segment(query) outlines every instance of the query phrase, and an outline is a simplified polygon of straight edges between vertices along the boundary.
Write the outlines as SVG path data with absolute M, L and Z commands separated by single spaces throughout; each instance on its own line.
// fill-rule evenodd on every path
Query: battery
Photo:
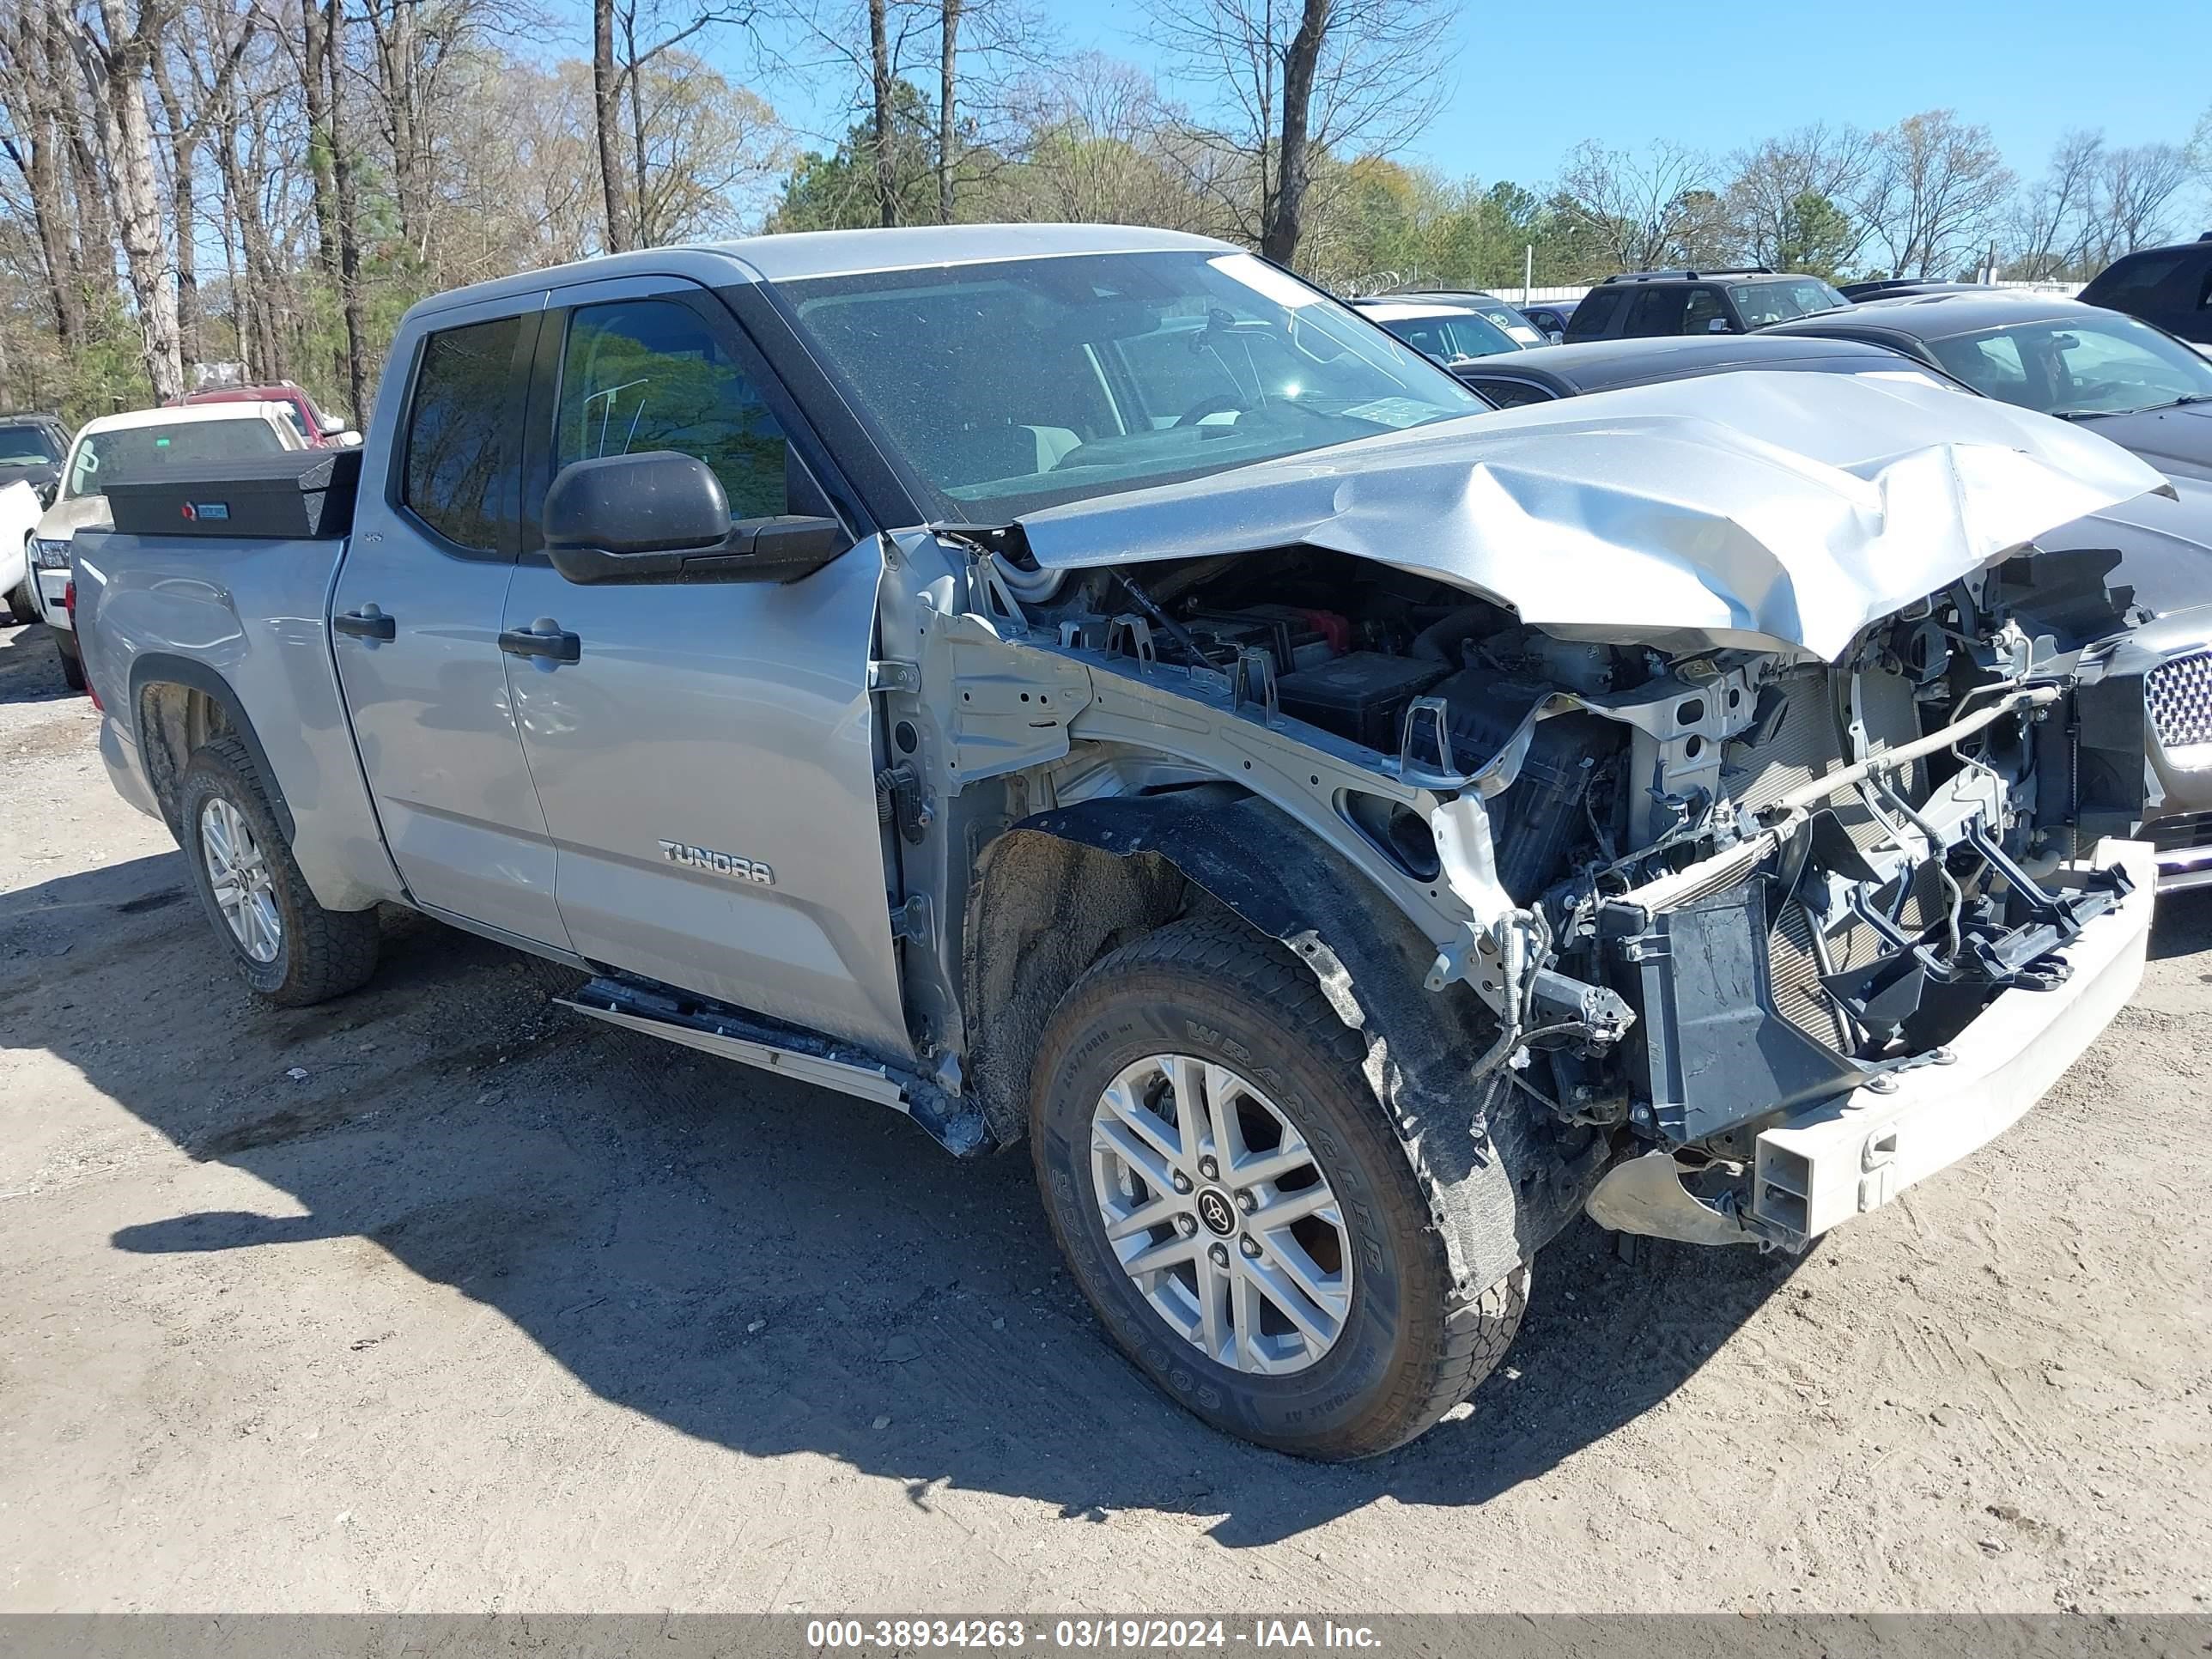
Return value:
M 1445 663 L 1397 657 L 1374 652 L 1354 652 L 1277 678 L 1278 696 L 1283 712 L 1375 750 L 1388 753 L 1399 749 L 1406 710 L 1412 701 L 1451 672 Z

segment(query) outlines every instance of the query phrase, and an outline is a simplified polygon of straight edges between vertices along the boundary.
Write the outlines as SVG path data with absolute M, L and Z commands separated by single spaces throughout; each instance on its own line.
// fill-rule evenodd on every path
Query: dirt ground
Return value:
M 1663 1246 L 1631 1267 L 1584 1223 L 1539 1259 L 1533 1308 L 1509 1364 L 1425 1439 L 1376 1463 L 1316 1468 L 1221 1439 L 1170 1405 L 1113 1352 L 1058 1267 L 1021 1154 L 957 1165 L 896 1115 L 570 1017 L 546 1004 L 565 973 L 414 918 L 388 921 L 386 969 L 367 992 L 309 1011 L 253 1003 L 215 949 L 167 833 L 113 797 L 93 746 L 95 715 L 64 690 L 42 629 L 0 630 L 0 1610 L 1282 1611 L 1720 1609 L 2205 1610 L 2212 1586 L 2212 1146 L 2204 1130 L 2212 1090 L 2212 902 L 2167 906 L 2143 991 L 2049 1100 L 1996 1146 L 1835 1236 L 1799 1266 Z

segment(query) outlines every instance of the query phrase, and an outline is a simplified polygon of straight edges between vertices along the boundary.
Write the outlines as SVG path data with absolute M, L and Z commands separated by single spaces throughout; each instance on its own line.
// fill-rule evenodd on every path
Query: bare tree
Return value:
M 172 196 L 180 355 L 188 372 L 202 361 L 202 317 L 197 272 L 198 210 L 197 178 L 200 151 L 210 112 L 224 95 L 251 38 L 251 26 L 216 33 L 204 39 L 195 31 L 192 11 L 179 11 L 161 48 L 151 54 L 150 72 L 163 112 L 170 153 L 169 180 Z M 179 78 L 170 67 L 173 57 L 188 70 L 203 64 L 210 66 L 207 83 L 202 85 L 196 76 L 183 82 L 190 98 L 179 94 Z M 228 49 L 217 52 L 214 41 L 228 38 Z M 222 11 L 220 1 L 209 10 Z
M 1571 152 L 1558 184 L 1559 198 L 1577 238 L 1595 261 L 1619 270 L 1638 270 L 1696 262 L 1713 263 L 1726 237 L 1726 216 L 1721 198 L 1712 187 L 1714 167 L 1705 155 L 1669 141 L 1657 142 L 1642 155 L 1607 149 L 1595 141 L 1585 141 Z
M 615 0 L 593 0 L 593 100 L 596 145 L 603 191 L 606 247 L 610 252 L 629 251 L 635 243 L 621 173 L 617 119 L 618 81 L 614 51 Z
M 299 0 L 300 30 L 296 37 L 279 28 L 279 38 L 284 40 L 300 82 L 307 121 L 313 204 L 318 255 L 333 290 L 340 281 L 336 197 L 331 160 L 339 141 L 332 120 L 325 75 L 325 24 L 319 0 Z
M 890 226 L 898 223 L 899 206 L 895 147 L 895 78 L 887 11 L 888 0 L 867 0 L 870 50 L 872 109 L 874 148 L 873 169 L 880 225 Z
M 719 71 L 693 54 L 677 50 L 656 55 L 638 66 L 629 76 L 637 143 L 636 223 L 641 246 L 739 232 L 741 215 L 765 196 L 770 182 L 789 165 L 789 149 L 773 109 L 750 91 L 731 85 Z
M 287 286 L 262 193 L 273 181 L 258 157 L 269 117 L 296 88 L 277 49 L 254 18 L 212 7 L 204 15 L 210 38 L 228 57 L 234 35 L 239 68 L 221 88 L 206 85 L 198 65 L 192 66 L 210 123 L 206 149 L 216 159 L 228 259 L 235 264 L 229 301 L 239 356 L 256 379 L 286 379 L 289 363 L 276 310 Z
M 1196 231 L 1210 224 L 1217 210 L 1188 185 L 1191 167 L 1174 156 L 1172 148 L 1188 134 L 1188 118 L 1165 103 L 1153 78 L 1131 65 L 1088 52 L 1068 64 L 1066 74 L 1034 79 L 1019 88 L 1012 107 L 1024 134 L 1016 148 L 1023 159 L 1006 195 L 993 209 L 1011 217 L 1073 222 L 1137 223 Z
M 0 134 L 0 148 L 21 176 L 24 190 L 23 210 L 30 219 L 40 256 L 58 343 L 65 352 L 78 349 L 85 331 L 85 297 L 76 278 L 76 258 L 71 246 L 67 185 L 69 157 L 64 102 L 72 100 L 73 76 L 67 56 L 56 57 L 52 9 L 29 6 L 20 9 L 0 32 L 0 108 L 4 108 L 8 131 Z
M 359 0 L 361 20 L 369 31 L 374 114 L 391 162 L 392 191 L 402 240 L 412 261 L 427 264 L 432 258 L 436 172 L 440 158 L 441 119 L 457 113 L 443 100 L 447 81 L 489 31 L 510 27 L 516 20 L 507 0 Z
M 343 0 L 325 0 L 322 72 L 325 77 L 331 148 L 331 167 L 337 211 L 339 286 L 345 332 L 345 380 L 356 419 L 367 408 L 369 382 L 366 329 L 360 276 L 360 216 L 353 154 L 343 117 L 343 94 L 346 77 L 346 17 Z
M 1880 160 L 1862 210 L 1896 275 L 1928 276 L 1960 271 L 1989 241 L 2015 184 L 1986 125 L 1961 123 L 1954 111 L 1936 109 L 1910 116 L 1880 136 Z
M 1754 263 L 1778 266 L 1796 260 L 1808 198 L 1832 204 L 1849 228 L 1843 245 L 1831 250 L 1838 266 L 1855 261 L 1866 236 L 1865 222 L 1856 213 L 1875 173 L 1878 151 L 1875 137 L 1848 125 L 1834 127 L 1817 123 L 1766 141 L 1730 158 L 1735 176 L 1725 192 L 1733 232 L 1743 254 Z
M 644 239 L 639 220 L 650 190 L 642 77 L 655 60 L 714 25 L 750 26 L 755 13 L 750 0 L 737 4 L 701 3 L 680 23 L 664 17 L 654 0 L 593 0 L 593 88 L 594 129 L 605 216 L 607 248 L 615 252 L 638 246 Z M 629 132 L 622 133 L 622 110 L 627 105 Z M 658 28 L 667 29 L 657 40 L 650 38 Z
M 939 0 L 939 85 L 937 158 L 939 222 L 950 223 L 953 218 L 957 150 L 956 106 L 958 32 L 963 9 L 962 0 Z
M 2100 267 L 2121 255 L 2164 240 L 2168 227 L 2168 210 L 2188 182 L 2190 168 L 2185 150 L 2167 143 L 2151 143 L 2107 150 L 2100 182 L 2098 233 L 2094 254 Z
M 151 59 L 160 49 L 164 15 L 155 0 L 141 0 L 135 18 L 126 9 L 125 0 L 98 0 L 98 23 L 81 19 L 76 39 L 77 54 L 95 111 L 137 313 L 145 369 L 157 402 L 168 402 L 183 394 L 175 278 L 167 256 L 146 87 Z
M 1232 170 L 1203 167 L 1199 173 L 1244 237 L 1268 258 L 1287 266 L 1297 258 L 1317 157 L 1395 154 L 1427 126 L 1442 103 L 1443 56 L 1433 48 L 1453 14 L 1443 0 L 1148 0 L 1153 39 L 1194 84 L 1223 89 L 1194 123 L 1200 150 L 1232 154 L 1241 165 Z
M 2022 191 L 2015 205 L 2008 268 L 2017 276 L 2033 280 L 2051 278 L 2078 266 L 2084 257 L 2089 221 L 2094 214 L 2105 143 L 2100 131 L 2070 131 L 2063 135 L 2054 149 L 2045 178 Z

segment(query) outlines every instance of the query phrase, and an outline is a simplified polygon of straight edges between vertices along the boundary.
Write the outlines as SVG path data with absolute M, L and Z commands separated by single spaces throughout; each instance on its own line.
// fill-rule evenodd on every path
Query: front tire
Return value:
M 27 624 L 40 620 L 33 590 L 33 576 L 27 575 L 23 582 L 8 595 L 8 601 L 15 623 Z
M 1362 1041 L 1339 1020 L 1310 975 L 1279 948 L 1235 924 L 1185 921 L 1145 937 L 1097 962 L 1063 998 L 1040 1045 L 1030 1097 L 1033 1158 L 1047 1212 L 1076 1279 L 1119 1346 L 1173 1397 L 1214 1427 L 1279 1450 L 1333 1462 L 1381 1454 L 1414 1438 L 1467 1395 L 1498 1361 L 1517 1328 L 1528 1288 L 1525 1265 L 1479 1297 L 1458 1293 L 1419 1182 L 1361 1073 Z
M 249 753 L 237 737 L 216 738 L 192 754 L 179 784 L 179 836 L 202 908 L 254 993 L 283 1006 L 307 1006 L 356 989 L 374 975 L 380 931 L 375 911 L 341 912 L 326 909 L 314 898 L 263 794 Z

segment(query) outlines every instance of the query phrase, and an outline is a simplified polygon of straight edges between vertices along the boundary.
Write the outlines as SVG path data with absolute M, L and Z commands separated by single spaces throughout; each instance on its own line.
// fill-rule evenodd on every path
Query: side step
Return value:
M 979 1110 L 923 1079 L 841 1048 L 828 1039 L 670 988 L 603 975 L 586 983 L 574 996 L 553 999 L 558 1005 L 592 1018 L 716 1055 L 886 1105 L 905 1113 L 955 1157 L 972 1156 L 990 1150 L 994 1144 Z

